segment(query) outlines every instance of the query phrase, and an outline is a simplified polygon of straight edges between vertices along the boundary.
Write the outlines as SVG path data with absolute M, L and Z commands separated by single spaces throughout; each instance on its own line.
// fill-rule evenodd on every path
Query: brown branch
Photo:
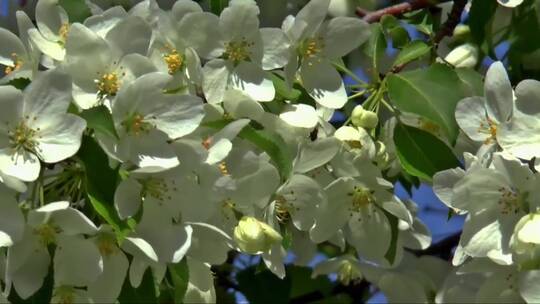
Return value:
M 384 15 L 388 15 L 399 16 L 411 11 L 418 10 L 424 8 L 430 7 L 436 5 L 440 3 L 440 1 L 432 0 L 413 0 L 415 1 L 401 3 L 384 8 L 376 11 L 370 12 L 365 10 L 361 8 L 357 8 L 356 11 L 357 16 L 361 17 L 365 21 L 369 23 L 374 23 L 379 21 Z

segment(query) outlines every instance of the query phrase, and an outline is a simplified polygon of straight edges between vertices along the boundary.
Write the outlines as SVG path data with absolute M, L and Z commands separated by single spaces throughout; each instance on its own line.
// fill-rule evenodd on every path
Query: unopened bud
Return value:
M 357 105 L 353 110 L 351 114 L 351 120 L 354 125 L 358 127 L 361 127 L 367 129 L 371 129 L 376 127 L 378 123 L 378 118 L 377 114 L 371 111 L 365 110 L 361 105 Z
M 352 282 L 362 279 L 362 274 L 359 268 L 349 260 L 343 260 L 340 266 L 337 274 L 338 278 L 339 281 L 344 285 L 348 285 Z
M 472 68 L 475 67 L 478 62 L 479 53 L 478 49 L 474 44 L 466 43 L 455 48 L 445 57 L 445 61 L 451 64 L 456 67 Z
M 456 26 L 453 32 L 452 39 L 456 42 L 464 42 L 468 40 L 471 33 L 470 27 L 467 25 L 461 24 L 457 26 Z
M 250 254 L 259 254 L 268 251 L 274 244 L 282 241 L 282 236 L 277 231 L 267 224 L 258 220 L 253 217 L 244 216 L 239 222 L 234 231 L 234 238 L 241 250 Z

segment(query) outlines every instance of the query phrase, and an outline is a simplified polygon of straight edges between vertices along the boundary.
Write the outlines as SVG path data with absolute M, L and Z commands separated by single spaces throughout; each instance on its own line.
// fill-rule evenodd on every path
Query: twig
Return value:
M 361 8 L 357 8 L 356 11 L 357 16 L 361 17 L 365 21 L 369 23 L 374 23 L 379 21 L 384 15 L 388 15 L 399 16 L 405 13 L 416 10 L 436 5 L 440 3 L 440 1 L 432 0 L 414 0 L 414 1 L 402 3 L 394 5 L 371 12 L 365 10 Z

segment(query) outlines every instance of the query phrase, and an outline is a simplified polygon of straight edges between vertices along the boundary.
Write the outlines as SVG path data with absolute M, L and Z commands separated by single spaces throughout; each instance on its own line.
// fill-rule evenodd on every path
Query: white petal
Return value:
M 10 125 L 13 129 L 18 124 L 22 117 L 23 105 L 23 95 L 21 91 L 11 86 L 0 86 L 0 105 L 2 109 L 0 112 L 0 122 L 1 124 L 0 129 L 4 137 L 7 132 L 6 125 Z
M 95 244 L 89 240 L 78 237 L 71 237 L 63 236 L 57 240 L 57 246 L 54 259 L 54 266 L 55 284 L 61 285 L 84 286 L 96 280 L 103 271 L 103 261 L 99 251 Z
M 0 247 L 4 247 L 13 245 L 13 243 L 21 239 L 25 228 L 24 218 L 12 193 L 2 187 L 0 191 L 0 213 L 3 215 L 0 218 Z
M 520 274 L 519 283 L 519 291 L 522 297 L 528 303 L 535 303 L 540 302 L 540 291 L 538 287 L 540 283 L 540 270 L 531 270 L 529 271 L 524 271 Z
M 536 115 L 540 114 L 540 103 L 537 96 L 540 96 L 540 81 L 535 80 L 531 79 L 527 79 L 522 81 L 517 85 L 515 90 L 516 100 L 516 107 L 521 113 L 529 115 Z
M 256 120 L 264 114 L 264 110 L 260 103 L 257 102 L 242 92 L 237 90 L 228 90 L 225 94 L 223 100 L 223 104 L 224 108 L 232 117 L 237 118 L 248 118 Z
M 3 42 L 0 46 L 0 64 L 7 66 L 13 66 L 14 64 L 12 55 L 15 54 L 19 57 L 26 55 L 26 51 L 25 47 L 21 41 L 16 35 L 4 28 L 0 28 L 0 40 Z
M 199 13 L 191 13 L 186 15 L 182 20 L 178 26 L 178 32 L 182 34 L 182 38 L 186 45 L 188 45 L 195 49 L 202 58 L 208 59 L 217 57 L 221 55 L 223 51 L 223 46 L 221 42 L 221 37 L 219 29 L 219 18 L 213 14 L 205 12 Z
M 171 146 L 167 142 L 168 138 L 166 134 L 157 130 L 151 130 L 153 131 L 135 136 L 127 136 L 121 139 L 119 149 L 121 154 L 126 155 L 130 161 L 140 167 L 160 169 L 162 170 L 174 167 L 179 164 L 178 158 Z
M 280 68 L 286 65 L 289 57 L 289 52 L 290 42 L 286 36 L 281 29 L 275 28 L 262 28 L 260 31 L 264 47 L 262 63 L 262 68 L 265 70 L 271 70 L 275 69 Z
M 532 215 L 527 215 L 524 217 L 528 220 L 525 223 L 517 233 L 517 236 L 520 241 L 528 243 L 540 244 L 540 236 L 538 232 L 540 228 L 540 217 L 534 214 Z
M 350 241 L 357 250 L 360 256 L 370 260 L 377 261 L 381 260 L 386 253 L 390 245 L 391 239 L 391 229 L 388 219 L 384 213 L 374 206 L 372 206 L 367 210 L 361 210 L 361 214 L 353 214 L 353 217 L 349 220 L 350 234 Z M 370 246 L 365 246 L 368 242 Z
M 338 109 L 344 106 L 348 99 L 343 82 L 340 75 L 336 70 L 329 62 L 324 60 L 320 62 L 312 62 L 307 60 L 302 63 L 300 72 L 304 87 L 312 98 L 313 98 L 321 105 L 333 109 Z
M 311 238 L 315 243 L 319 243 L 329 239 L 340 229 L 344 226 L 350 216 L 347 203 L 348 205 L 350 199 L 346 194 L 352 190 L 349 183 L 343 179 L 338 179 L 333 182 L 325 189 L 329 198 L 318 207 L 315 221 L 315 225 L 311 228 L 310 233 Z
M 29 126 L 34 128 L 38 127 L 45 128 L 51 121 L 52 116 L 65 114 L 72 99 L 71 91 L 72 85 L 70 76 L 66 73 L 58 69 L 54 69 L 39 74 L 32 82 L 25 91 L 24 102 L 24 115 L 29 115 Z
M 214 265 L 218 265 L 224 263 L 227 258 L 227 254 L 230 250 L 232 245 L 234 242 L 230 236 L 217 227 L 204 223 L 189 223 L 193 228 L 193 232 L 191 244 L 188 254 L 190 256 L 197 257 L 198 260 Z
M 368 23 L 358 18 L 350 17 L 336 17 L 327 22 L 323 27 L 324 53 L 329 58 L 341 58 L 357 48 L 369 38 L 370 34 L 370 28 Z
M 117 188 L 115 192 L 114 199 L 115 206 L 119 216 L 122 219 L 135 215 L 139 209 L 141 204 L 141 199 L 142 185 L 133 178 L 128 178 L 120 183 Z
M 204 66 L 203 71 L 203 81 L 202 86 L 204 94 L 206 98 L 209 103 L 214 104 L 222 102 L 224 97 L 225 92 L 228 84 L 231 71 L 230 72 L 230 67 L 227 66 L 225 61 L 221 59 L 217 59 L 209 62 Z
M 94 32 L 101 37 L 105 37 L 108 32 L 119 22 L 127 17 L 127 13 L 123 7 L 119 6 L 115 6 L 99 14 L 96 14 L 87 18 L 83 24 Z
M 540 156 L 540 117 L 537 117 L 529 115 L 521 115 L 516 110 L 514 117 L 510 123 L 504 124 L 499 126 L 497 134 L 497 141 L 503 149 L 517 157 L 529 160 L 530 159 Z
M 311 129 L 315 127 L 318 123 L 318 115 L 316 111 L 312 106 L 303 104 L 295 104 L 287 107 L 284 110 L 279 116 L 283 120 L 290 125 L 295 127 Z
M 334 137 L 328 137 L 326 138 L 320 139 L 313 142 L 305 143 L 301 145 L 299 152 L 294 162 L 294 172 L 306 173 L 323 165 L 330 161 L 337 153 L 340 147 L 340 143 L 338 139 Z
M 63 25 L 68 22 L 66 14 L 63 10 L 59 5 L 57 0 L 39 0 L 36 6 L 36 22 L 39 29 L 47 39 L 51 40 L 59 37 L 59 31 L 62 26 Z
M 251 62 L 241 62 L 232 70 L 231 81 L 232 87 L 245 93 L 253 99 L 259 101 L 270 101 L 274 99 L 275 95 L 275 91 L 273 83 L 265 71 L 263 71 L 261 67 Z
M 171 13 L 175 20 L 178 21 L 182 20 L 184 16 L 190 13 L 197 12 L 201 12 L 203 11 L 199 4 L 197 2 L 190 0 L 180 0 L 175 2 L 171 10 Z
M 111 255 L 103 257 L 103 273 L 92 283 L 87 286 L 88 293 L 94 302 L 99 303 L 114 303 L 120 294 L 129 266 L 129 262 L 123 252 L 120 251 Z
M 114 26 L 107 34 L 105 39 L 117 48 L 122 51 L 123 54 L 129 54 L 134 53 L 143 55 L 147 55 L 148 49 L 152 34 L 152 31 L 150 27 L 145 21 L 138 17 L 131 16 L 126 18 Z
M 55 163 L 73 156 L 79 149 L 81 144 L 82 134 L 86 127 L 86 121 L 78 116 L 71 114 L 66 114 L 49 123 L 38 132 L 39 136 L 38 146 L 39 155 L 42 160 L 47 163 Z
M 143 239 L 142 238 L 126 237 L 122 245 L 122 248 L 131 254 L 135 256 L 140 255 L 149 259 L 156 262 L 158 261 L 158 257 L 156 253 L 150 244 Z M 134 267 L 133 265 L 132 263 L 132 267 Z
M 60 61 L 64 59 L 66 53 L 64 48 L 59 44 L 55 42 L 48 40 L 36 29 L 29 29 L 28 33 L 32 41 L 37 47 L 40 51 L 54 59 Z
M 251 40 L 254 36 L 258 35 L 259 27 L 259 23 L 258 16 L 259 10 L 256 5 L 245 4 L 243 5 L 236 5 L 225 8 L 222 12 L 220 16 L 219 28 L 217 30 L 221 30 L 222 36 L 227 41 L 245 39 Z
M 47 275 L 49 269 L 50 257 L 46 248 L 42 246 L 32 232 L 28 231 L 29 236 L 24 238 L 9 249 L 8 253 L 7 268 L 7 276 L 11 281 L 16 292 L 22 299 L 26 299 L 32 295 L 42 286 L 44 279 Z
M 284 260 L 286 255 L 286 251 L 282 248 L 281 244 L 274 244 L 271 249 L 267 252 L 263 253 L 262 257 L 265 264 L 267 268 L 279 278 L 284 279 L 286 274 L 285 271 Z
M 215 303 L 216 297 L 214 286 L 214 278 L 210 269 L 209 265 L 203 263 L 189 257 L 187 260 L 190 274 L 186 293 L 183 300 L 184 303 Z
M 499 4 L 504 5 L 502 6 L 510 7 L 512 8 L 517 6 L 521 4 L 524 0 L 497 0 Z
M 496 62 L 491 65 L 486 74 L 485 81 L 485 92 L 487 104 L 487 108 L 490 113 L 490 117 L 496 118 L 500 122 L 505 122 L 511 117 L 513 109 L 513 90 L 509 79 L 503 64 L 500 62 Z
M 295 39 L 301 38 L 300 36 L 304 38 L 312 36 L 319 28 L 321 24 L 324 20 L 327 14 L 328 8 L 329 8 L 330 0 L 312 0 L 305 5 L 298 13 L 294 21 L 294 23 L 290 31 L 293 35 Z
M 40 169 L 40 163 L 38 157 L 32 153 L 26 152 L 11 154 L 11 148 L 7 148 L 0 151 L 0 170 L 5 174 L 13 176 L 23 181 L 29 182 L 37 179 L 39 175 Z

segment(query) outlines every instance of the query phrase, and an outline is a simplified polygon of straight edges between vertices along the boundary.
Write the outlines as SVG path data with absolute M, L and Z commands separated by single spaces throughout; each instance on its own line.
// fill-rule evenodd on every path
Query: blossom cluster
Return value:
M 264 265 L 280 279 L 286 276 L 284 262 L 289 251 L 295 255 L 295 264 L 308 265 L 321 244 L 332 244 L 341 254 L 314 267 L 313 275 L 337 273 L 340 281 L 346 284 L 364 278 L 377 285 L 392 300 L 408 295 L 415 300 L 453 301 L 463 295 L 465 280 L 486 283 L 469 293 L 478 300 L 496 290 L 509 299 L 537 300 L 538 237 L 534 231 L 540 223 L 540 197 L 533 190 L 539 185 L 540 111 L 536 98 L 540 93 L 540 83 L 529 79 L 519 84 L 514 94 L 501 63 L 495 63 L 487 73 L 485 97 L 469 97 L 458 104 L 455 115 L 464 135 L 475 142 L 479 152 L 465 154 L 465 170 L 458 168 L 436 173 L 433 183 L 438 196 L 456 213 L 467 215 L 464 231 L 453 261 L 456 269 L 436 258 L 414 256 L 406 250 L 424 250 L 432 244 L 430 232 L 417 216 L 416 203 L 395 197 L 393 176 L 400 170 L 392 142 L 378 136 L 379 114 L 371 107 L 355 106 L 348 123 L 336 129 L 329 119 L 350 100 L 340 72 L 344 69 L 342 58 L 370 39 L 370 25 L 355 17 L 326 18 L 330 0 L 312 0 L 295 15 L 286 17 L 281 28 L 260 28 L 258 6 L 252 0 L 231 0 L 219 16 L 205 11 L 193 0 L 178 0 L 170 10 L 162 10 L 154 0 L 144 0 L 128 11 L 118 5 L 105 10 L 87 0 L 93 14 L 82 22 L 72 22 L 57 0 L 38 0 L 34 24 L 24 12 L 17 12 L 18 36 L 0 27 L 0 61 L 5 75 L 0 81 L 0 302 L 16 295 L 22 299 L 31 298 L 52 275 L 52 301 L 63 303 L 115 303 L 125 286 L 139 287 L 148 269 L 157 285 L 166 281 L 170 266 L 185 262 L 190 272 L 184 303 L 216 302 L 212 266 L 224 263 L 230 250 L 261 256 Z M 392 132 L 392 119 L 384 124 L 384 132 Z M 295 93 L 304 95 L 301 103 Z

